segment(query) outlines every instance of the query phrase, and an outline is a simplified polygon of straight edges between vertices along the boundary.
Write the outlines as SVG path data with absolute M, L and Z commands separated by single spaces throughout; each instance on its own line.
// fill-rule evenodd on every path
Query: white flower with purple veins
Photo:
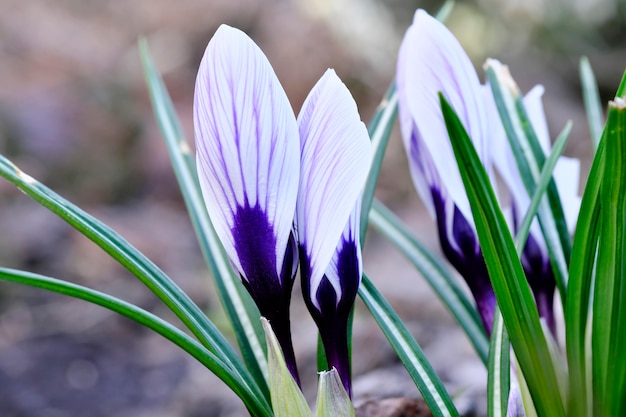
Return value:
M 556 328 L 553 306 L 556 283 L 547 247 L 537 219 L 534 218 L 521 259 L 527 279 L 534 295 L 540 317 L 544 319 L 554 335 Z M 492 126 L 492 160 L 510 191 L 512 207 L 512 230 L 516 233 L 530 204 L 530 199 L 522 180 L 513 153 L 502 124 L 490 87 L 487 85 L 483 87 L 487 111 L 491 114 Z M 580 171 L 580 162 L 575 158 L 559 157 L 553 175 L 562 204 L 569 233 L 573 233 L 580 206 L 580 198 L 578 194 Z M 548 155 L 550 151 L 550 138 L 542 102 L 544 90 L 543 86 L 537 85 L 525 95 L 523 102 L 544 154 Z
M 196 87 L 194 116 L 199 178 L 208 213 L 225 250 L 263 316 L 269 320 L 281 346 L 288 366 L 297 382 L 298 376 L 290 334 L 289 313 L 290 297 L 299 259 L 302 265 L 302 276 L 305 299 L 323 337 L 330 365 L 338 369 L 343 379 L 349 377 L 349 364 L 342 362 L 347 356 L 347 317 L 355 297 L 361 275 L 361 264 L 358 229 L 351 213 L 358 219 L 358 200 L 369 169 L 371 150 L 369 138 L 350 93 L 332 70 L 328 70 L 311 91 L 296 122 L 285 93 L 269 63 L 259 48 L 242 31 L 222 25 L 209 43 L 199 70 Z M 328 343 L 328 333 L 337 340 Z M 344 384 L 349 390 L 349 378 Z
M 290 334 L 289 311 L 291 292 L 297 268 L 297 247 L 292 231 L 298 189 L 300 166 L 299 135 L 296 120 L 287 97 L 270 64 L 259 48 L 241 31 L 222 24 L 208 44 L 199 69 L 196 85 L 194 115 L 198 173 L 208 213 L 227 254 L 263 316 L 269 320 L 282 347 L 286 361 L 294 378 L 298 380 Z
M 495 303 L 495 298 L 479 244 L 469 203 L 455 159 L 443 117 L 438 94 L 442 93 L 459 116 L 490 176 L 491 172 L 488 142 L 489 126 L 483 101 L 480 82 L 469 58 L 457 40 L 445 26 L 422 10 L 418 10 L 400 48 L 396 78 L 399 101 L 399 120 L 413 181 L 424 203 L 437 222 L 441 247 L 447 258 L 463 277 L 472 293 L 487 333 L 491 332 Z
M 359 240 L 360 194 L 366 179 L 371 159 L 371 149 L 367 129 L 360 119 L 356 105 L 347 88 L 332 71 L 328 71 L 317 83 L 307 98 L 298 117 L 301 142 L 301 180 L 296 211 L 296 221 L 299 238 L 302 286 L 305 302 L 319 329 L 329 366 L 336 368 L 347 392 L 351 394 L 350 373 L 347 340 L 347 322 L 361 279 L 361 250 Z

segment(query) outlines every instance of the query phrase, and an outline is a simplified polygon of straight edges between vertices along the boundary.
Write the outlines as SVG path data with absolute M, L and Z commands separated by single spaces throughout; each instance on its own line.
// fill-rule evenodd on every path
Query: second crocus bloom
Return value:
M 356 103 L 345 86 L 330 69 L 317 83 L 307 98 L 298 117 L 301 141 L 301 179 L 296 212 L 296 221 L 299 238 L 302 285 L 304 300 L 319 329 L 329 366 L 336 368 L 347 392 L 351 394 L 347 331 L 348 318 L 356 296 L 361 277 L 361 250 L 359 240 L 360 194 L 368 173 L 371 159 L 371 148 L 368 133 L 358 114 Z

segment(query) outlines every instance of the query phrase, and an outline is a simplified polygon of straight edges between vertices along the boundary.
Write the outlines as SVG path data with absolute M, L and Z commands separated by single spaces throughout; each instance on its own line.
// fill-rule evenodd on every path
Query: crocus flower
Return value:
M 371 156 L 369 137 L 350 94 L 333 70 L 327 71 L 307 97 L 297 121 L 281 86 L 267 59 L 256 45 L 241 31 L 222 25 L 209 43 L 199 69 L 196 87 L 194 114 L 199 178 L 208 213 L 227 254 L 263 316 L 268 319 L 282 348 L 287 366 L 297 382 L 298 376 L 291 339 L 289 315 L 290 296 L 300 254 L 305 299 L 322 334 L 330 364 L 338 369 L 345 384 L 349 384 L 349 365 L 347 361 L 347 317 L 355 297 L 361 274 L 361 263 L 357 222 L 359 210 L 357 201 L 368 172 Z
M 549 329 L 555 334 L 556 328 L 554 318 L 553 305 L 556 283 L 547 247 L 537 219 L 531 223 L 530 232 L 521 259 L 529 284 L 534 295 L 540 317 L 544 318 Z M 512 229 L 516 233 L 530 204 L 530 199 L 522 180 L 512 151 L 498 113 L 490 87 L 486 85 L 484 90 L 486 106 L 493 122 L 491 138 L 493 163 L 501 175 L 511 194 Z M 553 175 L 562 204 L 568 229 L 572 234 L 580 205 L 580 198 L 577 193 L 580 173 L 580 163 L 576 158 L 559 157 Z M 547 156 L 550 151 L 550 138 L 542 102 L 543 86 L 537 85 L 525 95 L 523 102 L 542 149 Z M 501 65 L 492 61 L 493 65 Z
M 298 376 L 291 339 L 289 317 L 290 298 L 298 261 L 297 245 L 292 229 L 299 183 L 300 161 L 299 135 L 296 120 L 286 95 L 264 54 L 244 33 L 222 24 L 208 44 L 197 77 L 194 107 L 194 119 L 197 154 L 198 174 L 208 214 L 228 256 L 263 316 L 269 320 L 282 347 L 286 362 L 297 382 Z
M 487 332 L 491 332 L 495 303 L 495 299 L 479 243 L 469 203 L 455 159 L 443 118 L 438 95 L 441 91 L 457 113 L 469 135 L 481 160 L 486 163 L 490 162 L 487 138 L 489 127 L 479 80 L 470 60 L 457 40 L 445 26 L 422 10 L 418 10 L 400 48 L 396 78 L 399 101 L 399 121 L 413 181 L 424 203 L 437 222 L 440 242 L 444 254 L 465 280 L 475 299 L 480 317 Z M 491 176 L 490 164 L 485 167 Z
M 359 116 L 356 105 L 348 89 L 330 69 L 317 83 L 307 98 L 298 117 L 301 145 L 301 169 L 300 186 L 296 211 L 303 295 L 307 306 L 319 329 L 329 366 L 336 368 L 347 392 L 351 393 L 347 340 L 347 322 L 361 279 L 361 253 L 359 239 L 360 194 L 366 179 L 371 159 L 371 149 L 368 133 Z

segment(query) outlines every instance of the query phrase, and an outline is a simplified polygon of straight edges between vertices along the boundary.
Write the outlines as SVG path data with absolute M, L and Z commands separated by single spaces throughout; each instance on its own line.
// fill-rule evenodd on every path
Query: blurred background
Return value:
M 138 37 L 145 36 L 167 85 L 188 136 L 192 140 L 192 104 L 196 70 L 207 42 L 223 22 L 246 31 L 267 55 L 297 112 L 310 88 L 329 66 L 334 68 L 356 98 L 363 121 L 368 121 L 394 75 L 397 49 L 417 7 L 435 13 L 441 1 L 375 0 L 120 0 L 98 1 L 68 0 L 0 0 L 0 151 L 25 171 L 114 228 L 167 272 L 228 333 L 223 315 L 199 251 L 149 103 L 136 46 Z M 206 370 L 163 339 L 98 307 L 38 290 L 0 282 L 0 417 L 151 416 L 219 417 L 247 415 L 237 398 Z M 619 0 L 459 0 L 448 22 L 479 70 L 487 57 L 495 57 L 507 64 L 524 92 L 539 82 L 546 87 L 544 101 L 553 137 L 570 118 L 575 124 L 566 154 L 583 159 L 583 179 L 590 163 L 591 147 L 579 86 L 578 65 L 581 55 L 588 56 L 597 76 L 604 103 L 612 97 L 626 65 L 626 2 Z M 0 264 L 66 279 L 119 296 L 167 318 L 172 317 L 147 289 L 85 238 L 0 179 Z M 372 232 L 365 247 L 365 270 L 405 320 L 467 416 L 484 414 L 485 370 L 460 331 L 418 275 L 385 241 Z M 354 353 L 355 397 L 357 405 L 384 396 L 417 396 L 416 390 L 361 304 L 357 306 L 354 342 L 366 347 Z M 396 128 L 386 156 L 377 193 L 434 250 L 438 251 L 434 225 L 415 195 Z M 293 308 L 294 337 L 306 396 L 314 399 L 316 335 L 295 286 Z

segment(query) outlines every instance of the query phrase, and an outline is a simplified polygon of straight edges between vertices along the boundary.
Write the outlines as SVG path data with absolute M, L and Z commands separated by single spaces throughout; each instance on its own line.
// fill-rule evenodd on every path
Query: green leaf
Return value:
M 495 60 L 491 59 L 486 62 L 486 71 L 488 80 L 493 92 L 495 101 L 512 149 L 525 187 L 529 195 L 533 195 L 546 158 L 542 150 L 527 114 L 518 88 L 507 69 Z M 547 246 L 561 300 L 565 304 L 568 268 L 571 252 L 571 242 L 555 181 L 551 181 L 548 187 L 547 198 L 541 202 L 538 211 L 538 218 Z
M 252 387 L 255 387 L 259 396 L 264 396 L 237 355 L 224 337 L 196 304 L 161 270 L 150 260 L 112 229 L 48 188 L 21 170 L 0 154 L 0 176 L 6 179 L 34 200 L 58 216 L 79 232 L 95 243 L 136 277 L 151 291 L 173 312 L 204 346 L 223 360 L 244 380 Z
M 234 272 L 209 218 L 204 203 L 199 185 L 194 158 L 189 145 L 184 135 L 170 97 L 149 53 L 147 42 L 141 39 L 139 45 L 145 76 L 155 115 L 166 143 L 171 162 L 188 210 L 201 250 L 216 284 L 218 295 L 234 330 L 240 350 L 248 368 L 268 399 L 266 350 L 258 309 Z
M 505 417 L 507 414 L 507 407 L 509 392 L 510 356 L 509 354 L 510 346 L 508 336 L 500 313 L 497 308 L 494 314 L 494 319 L 489 351 L 488 372 L 488 417 Z
M 489 350 L 488 375 L 488 410 L 489 416 L 507 416 L 507 406 L 509 391 L 509 373 L 510 369 L 509 340 L 499 309 L 497 309 L 494 316 L 494 321 Z M 536 189 L 526 214 L 521 223 L 514 242 L 518 257 L 521 256 L 529 233 L 531 224 L 550 181 L 555 166 L 567 143 L 572 124 L 568 122 L 556 141 L 551 153 L 544 166 Z M 551 348 L 550 350 L 553 362 L 556 354 Z
M 262 324 L 266 337 L 266 342 L 268 349 L 268 356 L 269 384 L 273 410 L 276 417 L 311 417 L 311 412 L 305 399 L 298 385 L 287 368 L 281 348 L 268 320 L 261 318 Z
M 441 22 L 444 23 L 446 22 L 453 9 L 455 4 L 455 0 L 445 0 L 447 1 L 443 4 L 435 15 L 435 18 Z
M 552 178 L 552 174 L 559 158 L 562 154 L 568 141 L 573 122 L 569 121 L 557 138 L 550 154 L 542 170 L 533 196 L 526 214 L 519 226 L 517 234 L 515 238 L 515 246 L 517 250 L 518 256 L 520 256 L 524 248 L 532 222 L 536 215 L 537 211 Z
M 626 259 L 625 254 L 626 246 L 626 102 L 619 98 L 610 103 L 606 129 L 605 165 L 600 188 L 600 225 L 593 304 L 592 345 L 593 392 L 594 400 L 594 416 L 617 416 L 626 414 L 626 401 L 624 397 L 624 391 L 626 379 L 626 358 L 623 351 L 626 338 Z
M 335 368 L 327 372 L 320 372 L 316 408 L 316 417 L 355 417 L 355 411 L 351 401 L 345 389 Z
M 599 94 L 597 82 L 590 63 L 587 57 L 582 57 L 580 61 L 579 70 L 582 88 L 583 99 L 587 116 L 590 133 L 590 137 L 595 148 L 597 149 L 602 133 L 604 123 L 603 118 L 603 109 Z
M 594 268 L 598 244 L 600 207 L 600 189 L 605 163 L 605 150 L 606 138 L 603 134 L 594 158 L 585 188 L 582 197 L 580 209 L 574 236 L 567 292 L 567 300 L 564 312 L 566 331 L 566 344 L 569 374 L 569 385 L 568 408 L 574 416 L 580 417 L 592 415 L 591 407 L 592 403 L 588 390 L 588 382 L 591 377 L 587 371 L 586 335 L 590 311 L 591 290 L 594 274 Z
M 53 278 L 27 272 L 5 268 L 0 268 L 0 280 L 36 287 L 86 301 L 105 308 L 128 318 L 154 331 L 178 346 L 200 362 L 231 388 L 242 400 L 252 415 L 272 417 L 272 413 L 268 403 L 261 397 L 257 397 L 256 393 L 247 386 L 227 364 L 195 340 L 177 328 L 160 318 L 132 304 L 106 294 L 75 284 Z
M 413 265 L 427 281 L 452 314 L 468 336 L 478 355 L 486 365 L 487 361 L 489 343 L 481 321 L 473 303 L 467 296 L 467 292 L 460 287 L 456 278 L 447 266 L 415 237 L 409 231 L 407 226 L 380 202 L 374 202 L 373 208 L 370 214 L 370 223 L 397 248 Z
M 417 386 L 434 417 L 451 416 L 459 416 L 458 412 L 454 406 L 442 383 L 434 371 L 415 340 L 392 308 L 367 277 L 364 274 L 359 290 L 359 295 L 383 332 Z
M 564 416 L 565 412 L 558 388 L 555 372 L 531 291 L 527 282 L 507 224 L 501 211 L 488 177 L 468 135 L 452 108 L 440 92 L 440 98 L 444 117 L 458 165 L 469 200 L 480 244 L 492 284 L 510 340 L 527 381 L 534 402 L 540 416 Z
M 378 107 L 370 123 L 368 130 L 372 143 L 373 156 L 372 162 L 366 183 L 363 192 L 362 199 L 360 225 L 360 234 L 361 246 L 364 243 L 367 230 L 369 213 L 371 209 L 374 198 L 375 190 L 387 145 L 394 122 L 397 116 L 398 104 L 398 99 L 394 81 L 390 86 Z

